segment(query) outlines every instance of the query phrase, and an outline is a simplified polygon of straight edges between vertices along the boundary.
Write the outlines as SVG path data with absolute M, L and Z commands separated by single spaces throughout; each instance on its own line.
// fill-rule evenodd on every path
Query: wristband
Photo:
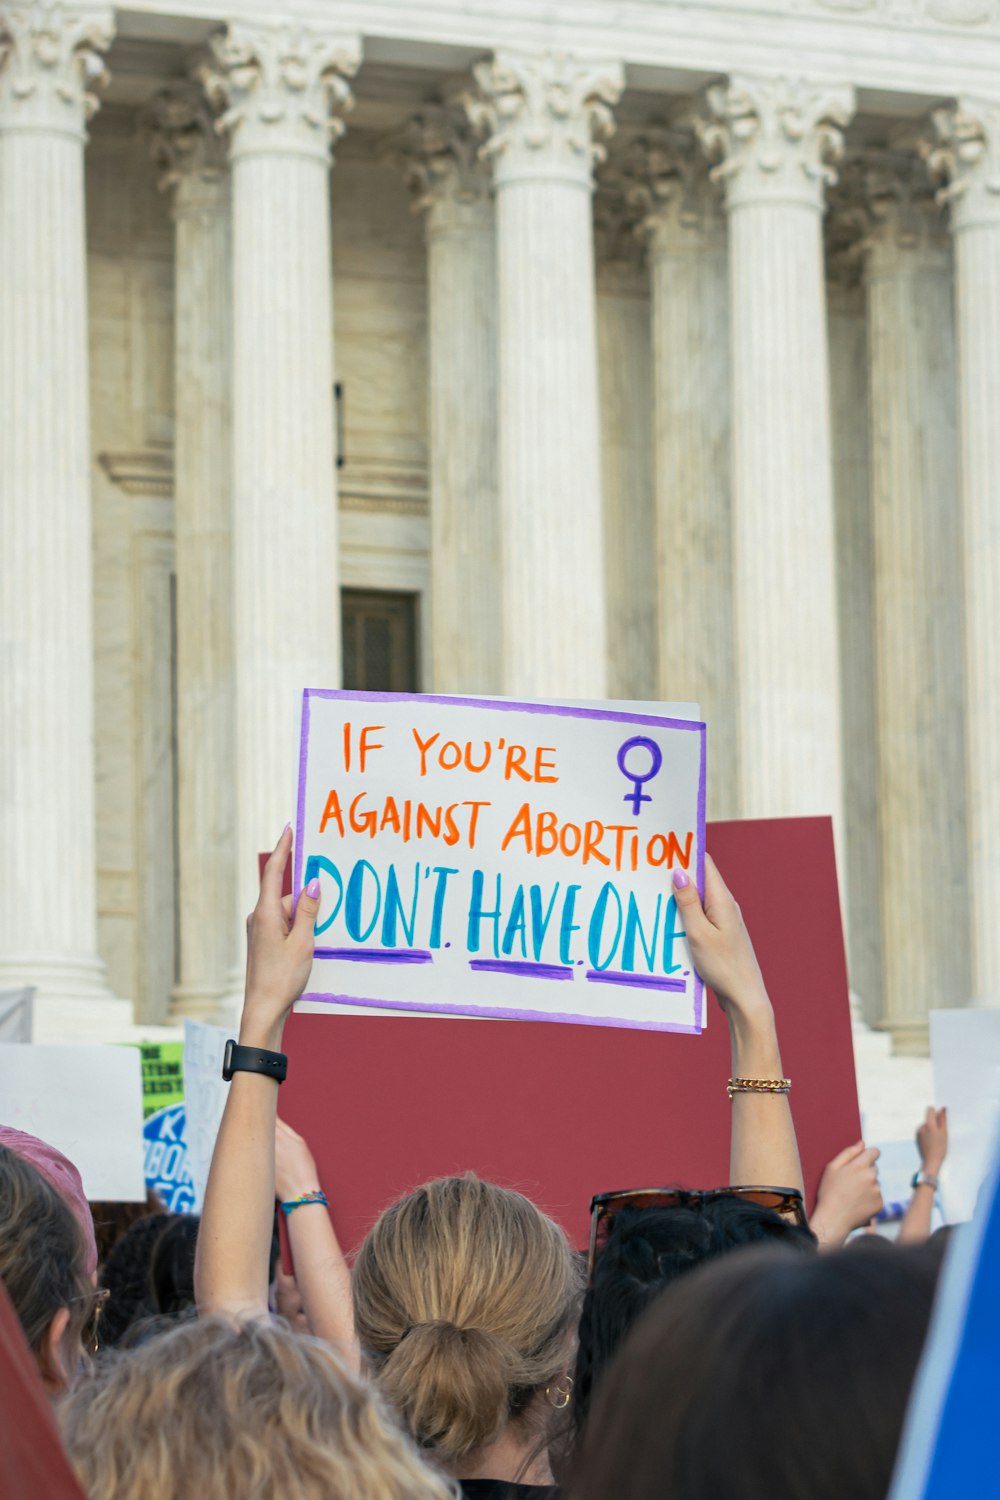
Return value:
M 281 1202 L 282 1212 L 287 1216 L 299 1207 L 315 1203 L 328 1207 L 328 1201 L 321 1188 L 305 1193 L 294 1199 Z
M 232 1038 L 226 1041 L 222 1073 L 223 1080 L 229 1082 L 236 1071 L 244 1071 L 263 1074 L 273 1078 L 280 1084 L 284 1081 L 287 1074 L 287 1058 L 285 1054 L 237 1044 Z
M 911 1188 L 915 1190 L 922 1185 L 928 1186 L 936 1193 L 939 1188 L 939 1180 L 937 1176 L 927 1173 L 921 1169 L 914 1174 L 911 1180 Z

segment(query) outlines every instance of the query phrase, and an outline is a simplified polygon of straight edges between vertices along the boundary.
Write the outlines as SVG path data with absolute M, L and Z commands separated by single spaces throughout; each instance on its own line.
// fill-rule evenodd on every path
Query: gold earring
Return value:
M 571 1400 L 574 1383 L 572 1376 L 564 1374 L 558 1383 L 547 1386 L 545 1390 L 546 1397 L 555 1409 L 562 1410 L 568 1406 Z

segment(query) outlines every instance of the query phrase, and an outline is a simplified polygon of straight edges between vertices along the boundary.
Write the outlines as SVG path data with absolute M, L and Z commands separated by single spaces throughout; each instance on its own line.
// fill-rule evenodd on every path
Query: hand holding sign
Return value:
M 705 900 L 703 906 L 696 889 L 683 870 L 675 870 L 673 877 L 677 907 L 682 917 L 691 954 L 699 975 L 715 993 L 723 1012 L 747 1013 L 770 1008 L 761 971 L 739 907 L 710 856 L 705 857 Z

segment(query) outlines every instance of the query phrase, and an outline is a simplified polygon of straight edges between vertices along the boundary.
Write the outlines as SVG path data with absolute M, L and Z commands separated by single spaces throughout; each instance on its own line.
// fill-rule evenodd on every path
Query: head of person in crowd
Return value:
M 661 1295 L 625 1341 L 598 1392 L 574 1465 L 571 1500 L 663 1500 L 800 1500 L 886 1500 L 911 1387 L 927 1332 L 941 1259 L 941 1245 L 899 1248 L 875 1238 L 822 1256 L 799 1256 L 782 1246 L 746 1250 L 705 1267 Z
M 155 1212 L 133 1222 L 111 1250 L 100 1274 L 101 1283 L 110 1293 L 102 1323 L 101 1336 L 102 1347 L 115 1347 L 132 1330 L 156 1316 L 158 1310 L 154 1300 L 151 1273 L 152 1258 L 155 1246 L 168 1221 L 168 1216 L 161 1212 Z
M 586 1422 L 595 1392 L 621 1343 L 645 1309 L 672 1283 L 705 1262 L 752 1244 L 786 1243 L 796 1250 L 813 1251 L 816 1239 L 804 1224 L 783 1216 L 765 1204 L 731 1194 L 697 1196 L 678 1193 L 679 1203 L 669 1206 L 622 1207 L 604 1220 L 607 1230 L 593 1259 L 589 1284 L 581 1311 L 571 1413 L 574 1432 L 578 1435 Z
M 182 1316 L 195 1309 L 194 1271 L 197 1240 L 200 1218 L 195 1215 L 176 1214 L 164 1217 L 162 1230 L 153 1243 L 150 1265 L 150 1281 L 153 1304 L 158 1315 L 174 1318 Z
M 99 1301 L 91 1270 L 93 1235 L 88 1243 L 79 1220 L 60 1191 L 24 1155 L 0 1144 L 0 1274 L 36 1362 L 44 1387 L 52 1398 L 61 1395 L 74 1381 L 91 1339 Z
M 184 1322 L 133 1349 L 110 1351 L 79 1384 L 58 1410 L 64 1443 L 88 1500 L 191 1500 L 227 1500 L 252 1494 L 294 1500 L 448 1500 L 453 1492 L 441 1476 L 432 1472 L 368 1384 L 348 1373 L 329 1346 L 277 1322 L 212 1317 Z
M 90 1204 L 95 1229 L 98 1258 L 99 1275 L 111 1252 L 134 1222 L 153 1214 L 165 1214 L 166 1210 L 161 1200 L 153 1190 L 147 1189 L 145 1199 L 134 1202 L 114 1201 L 95 1201 Z
M 96 1276 L 98 1261 L 97 1243 L 92 1213 L 78 1169 L 63 1153 L 43 1140 L 10 1126 L 0 1126 L 0 1145 L 31 1165 L 45 1178 L 70 1208 L 79 1225 L 83 1240 L 87 1274 L 92 1279 Z
M 520 1480 L 547 1476 L 546 1439 L 551 1416 L 565 1404 L 583 1271 L 562 1230 L 523 1195 L 467 1175 L 432 1181 L 386 1209 L 363 1242 L 352 1277 L 357 1339 L 383 1390 L 415 1439 L 446 1471 L 464 1479 Z

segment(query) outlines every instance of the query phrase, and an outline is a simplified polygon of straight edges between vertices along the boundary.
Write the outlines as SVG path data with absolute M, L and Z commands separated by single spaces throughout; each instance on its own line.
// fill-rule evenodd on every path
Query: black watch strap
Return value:
M 287 1056 L 282 1053 L 240 1045 L 232 1039 L 226 1041 L 223 1064 L 222 1075 L 224 1081 L 229 1082 L 235 1072 L 242 1071 L 258 1073 L 274 1078 L 279 1084 L 285 1080 L 287 1073 Z

